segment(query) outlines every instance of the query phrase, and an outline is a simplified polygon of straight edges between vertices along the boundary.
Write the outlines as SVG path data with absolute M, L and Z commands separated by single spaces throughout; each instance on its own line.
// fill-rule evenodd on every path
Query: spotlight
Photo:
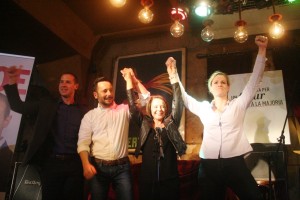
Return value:
M 212 8 L 211 7 L 207 1 L 200 1 L 195 7 L 195 14 L 201 17 L 205 17 L 209 16 L 212 12 Z

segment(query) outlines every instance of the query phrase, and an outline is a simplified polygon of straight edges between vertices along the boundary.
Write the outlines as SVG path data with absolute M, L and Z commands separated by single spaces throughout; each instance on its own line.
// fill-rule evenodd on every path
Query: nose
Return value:
M 163 107 L 160 106 L 159 108 L 158 106 L 158 110 L 161 111 L 163 110 Z
M 107 91 L 107 93 L 106 94 L 110 96 L 112 93 L 111 91 Z

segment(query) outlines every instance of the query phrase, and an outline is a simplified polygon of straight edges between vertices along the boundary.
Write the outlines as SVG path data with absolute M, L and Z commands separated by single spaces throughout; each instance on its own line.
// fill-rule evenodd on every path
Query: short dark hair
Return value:
M 94 92 L 97 90 L 97 84 L 100 82 L 105 82 L 103 81 L 111 83 L 112 82 L 108 79 L 104 77 L 98 77 L 94 80 L 93 84 L 93 88 L 92 88 Z
M 7 96 L 1 93 L 0 94 L 0 101 L 4 102 L 5 106 L 4 115 L 4 117 L 8 117 L 10 113 L 11 107 L 10 109 L 10 105 L 8 101 Z
M 66 74 L 73 76 L 74 78 L 75 83 L 78 84 L 79 83 L 78 76 L 76 75 L 72 72 L 63 72 L 62 74 L 61 72 L 60 78 L 64 75 L 68 75 Z

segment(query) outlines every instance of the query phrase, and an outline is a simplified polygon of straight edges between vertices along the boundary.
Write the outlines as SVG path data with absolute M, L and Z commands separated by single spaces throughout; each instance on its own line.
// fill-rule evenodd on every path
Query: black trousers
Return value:
M 243 156 L 237 156 L 239 157 L 212 159 L 201 159 L 199 169 L 198 176 L 198 180 L 201 200 L 225 200 L 226 191 L 227 187 L 231 188 L 234 193 L 238 196 L 240 200 L 262 200 L 263 198 L 261 193 L 255 180 L 250 171 L 247 167 L 245 162 Z
M 81 162 L 79 157 L 72 159 L 58 159 L 51 156 L 43 165 L 41 169 L 42 194 L 42 200 L 83 200 L 84 182 L 83 171 Z

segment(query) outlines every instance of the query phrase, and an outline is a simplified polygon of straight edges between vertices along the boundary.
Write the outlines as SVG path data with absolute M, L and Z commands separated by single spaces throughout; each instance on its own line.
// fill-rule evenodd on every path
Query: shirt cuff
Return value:
M 177 72 L 176 74 L 173 74 L 169 76 L 170 82 L 171 84 L 175 84 L 175 83 L 179 82 L 180 78 L 179 80 L 179 76 Z
M 138 93 L 139 98 L 139 102 L 142 107 L 146 105 L 150 97 L 150 92 L 144 94 Z

